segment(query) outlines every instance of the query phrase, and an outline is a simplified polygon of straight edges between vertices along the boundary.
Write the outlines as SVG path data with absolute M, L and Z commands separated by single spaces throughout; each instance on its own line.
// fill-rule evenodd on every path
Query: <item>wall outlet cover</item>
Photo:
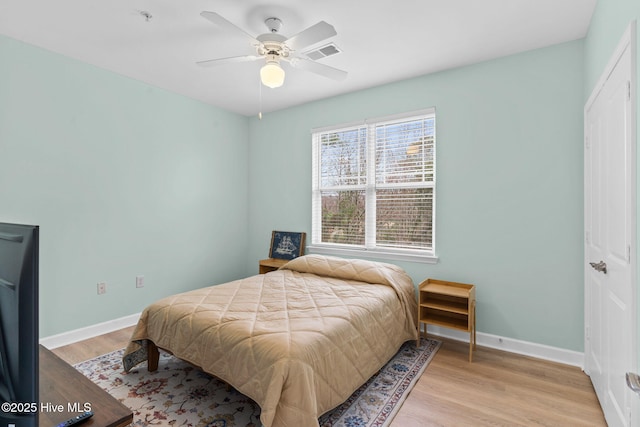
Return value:
M 106 292 L 106 282 L 100 282 L 98 283 L 97 284 L 97 294 L 100 295 L 105 294 Z

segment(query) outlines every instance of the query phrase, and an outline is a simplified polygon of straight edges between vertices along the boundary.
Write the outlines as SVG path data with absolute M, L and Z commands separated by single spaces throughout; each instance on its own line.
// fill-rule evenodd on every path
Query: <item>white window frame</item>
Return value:
M 368 198 L 365 224 L 366 230 L 364 247 L 321 242 L 322 216 L 320 182 L 320 140 L 316 136 L 324 133 L 344 131 L 365 126 L 371 131 L 377 125 L 398 121 L 414 119 L 419 119 L 430 116 L 435 117 L 435 108 L 427 109 L 332 126 L 312 129 L 312 224 L 311 243 L 306 249 L 311 253 L 351 257 L 373 258 L 397 261 L 409 261 L 427 263 L 438 263 L 438 258 L 435 253 L 436 249 L 436 136 L 434 130 L 433 182 L 429 187 L 433 189 L 432 212 L 432 246 L 431 250 L 400 248 L 376 247 L 374 243 L 375 236 L 375 133 L 368 131 L 367 140 L 367 150 L 369 175 L 374 179 L 367 179 L 366 189 Z

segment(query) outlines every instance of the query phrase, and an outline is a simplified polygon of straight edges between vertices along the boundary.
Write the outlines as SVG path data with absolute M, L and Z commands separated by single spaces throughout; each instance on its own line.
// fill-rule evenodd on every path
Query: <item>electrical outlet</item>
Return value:
M 137 276 L 136 277 L 136 288 L 140 288 L 144 287 L 144 277 L 143 275 L 139 275 Z
M 101 295 L 106 293 L 106 282 L 100 282 L 98 283 L 97 284 L 97 291 L 98 295 Z

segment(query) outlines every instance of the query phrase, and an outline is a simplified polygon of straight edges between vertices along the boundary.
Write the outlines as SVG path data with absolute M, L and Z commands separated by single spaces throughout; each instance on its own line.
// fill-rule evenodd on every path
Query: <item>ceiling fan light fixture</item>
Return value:
M 261 82 L 266 86 L 270 88 L 276 88 L 282 86 L 284 82 L 285 76 L 285 72 L 280 66 L 277 60 L 268 60 L 266 65 L 261 68 L 260 72 Z

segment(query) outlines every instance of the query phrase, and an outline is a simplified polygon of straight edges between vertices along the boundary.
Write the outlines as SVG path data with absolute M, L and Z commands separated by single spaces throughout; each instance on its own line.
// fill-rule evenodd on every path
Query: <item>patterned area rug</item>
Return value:
M 134 414 L 134 426 L 234 427 L 260 427 L 260 408 L 254 401 L 232 389 L 227 390 L 225 383 L 166 353 L 161 352 L 158 371 L 149 374 L 144 363 L 133 369 L 127 374 L 123 372 L 121 361 L 123 349 L 75 365 L 75 368 L 131 409 Z M 441 343 L 435 340 L 421 339 L 421 346 L 417 349 L 414 341 L 405 343 L 391 361 L 341 405 L 319 418 L 320 427 L 383 427 L 389 425 L 413 386 L 437 351 Z

